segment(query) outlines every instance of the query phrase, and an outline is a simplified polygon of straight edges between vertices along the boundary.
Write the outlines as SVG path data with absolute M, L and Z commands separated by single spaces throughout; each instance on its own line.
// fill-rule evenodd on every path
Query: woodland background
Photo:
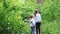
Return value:
M 0 0 L 0 34 L 30 34 L 31 29 L 30 31 L 30 24 L 29 26 L 30 22 L 29 24 L 29 18 L 28 18 L 30 14 L 33 14 L 35 9 L 38 8 L 38 11 L 39 9 L 41 16 L 42 14 L 42 23 L 41 28 L 42 34 L 60 34 L 60 0 L 46 0 L 40 1 L 40 4 L 38 0 Z

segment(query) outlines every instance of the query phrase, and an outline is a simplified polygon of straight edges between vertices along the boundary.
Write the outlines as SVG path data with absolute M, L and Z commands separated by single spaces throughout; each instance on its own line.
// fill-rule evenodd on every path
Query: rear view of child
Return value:
M 35 31 L 35 27 L 34 18 L 32 14 L 30 17 L 30 24 L 31 30 L 31 34 L 34 34 Z

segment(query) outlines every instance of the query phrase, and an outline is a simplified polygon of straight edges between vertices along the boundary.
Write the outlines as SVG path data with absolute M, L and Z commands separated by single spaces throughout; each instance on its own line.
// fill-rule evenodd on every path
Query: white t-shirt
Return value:
M 38 12 L 34 18 L 35 23 L 40 22 L 42 22 L 41 16 Z
M 34 27 L 35 26 L 34 19 L 33 17 L 31 20 L 30 18 L 30 27 Z

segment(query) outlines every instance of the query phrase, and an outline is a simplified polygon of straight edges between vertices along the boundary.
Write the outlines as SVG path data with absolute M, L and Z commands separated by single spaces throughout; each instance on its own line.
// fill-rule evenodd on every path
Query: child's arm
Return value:
M 35 26 L 34 20 L 33 22 L 32 20 L 32 24 Z

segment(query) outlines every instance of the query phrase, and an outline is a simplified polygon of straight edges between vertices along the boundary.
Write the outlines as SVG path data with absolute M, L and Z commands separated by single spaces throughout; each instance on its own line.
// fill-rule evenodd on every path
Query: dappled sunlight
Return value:
M 60 34 L 60 0 L 43 0 L 43 2 L 42 3 L 38 3 L 37 0 L 0 0 L 0 34 L 31 34 L 31 30 L 30 25 L 29 16 L 32 14 L 34 14 L 35 9 L 38 9 L 40 14 L 41 14 L 42 18 L 41 31 L 42 34 Z

